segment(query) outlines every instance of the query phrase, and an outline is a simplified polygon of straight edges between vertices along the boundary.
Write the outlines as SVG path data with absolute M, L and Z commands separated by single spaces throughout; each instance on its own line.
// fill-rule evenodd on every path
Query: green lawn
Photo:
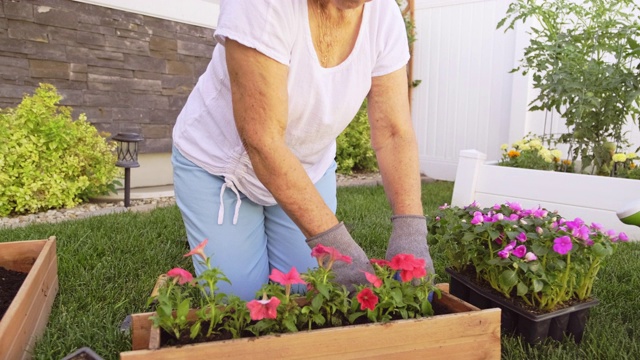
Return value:
M 35 359 L 59 359 L 80 347 L 88 346 L 106 359 L 118 359 L 119 352 L 130 349 L 130 337 L 118 329 L 127 314 L 147 311 L 145 303 L 158 275 L 177 265 L 192 269 L 190 261 L 182 257 L 187 249 L 185 233 L 178 209 L 174 206 L 155 210 L 149 213 L 134 213 L 116 214 L 50 225 L 33 225 L 25 228 L 0 230 L 0 242 L 47 238 L 55 234 L 57 240 L 60 290 L 55 301 L 47 330 L 35 350 Z M 583 342 L 579 347 L 569 342 L 550 342 L 534 347 L 523 344 L 518 338 L 502 336 L 503 359 L 640 359 L 640 301 L 637 290 L 640 285 L 640 243 L 622 244 L 601 273 L 594 291 L 601 304 L 592 309 Z M 383 257 L 391 228 L 389 220 L 391 214 L 382 187 L 340 188 L 338 194 L 338 217 L 345 221 L 355 239 L 360 242 L 370 257 Z M 452 183 L 436 182 L 423 185 L 423 203 L 426 213 L 451 200 Z M 432 254 L 441 282 L 447 281 L 442 260 L 437 254 Z

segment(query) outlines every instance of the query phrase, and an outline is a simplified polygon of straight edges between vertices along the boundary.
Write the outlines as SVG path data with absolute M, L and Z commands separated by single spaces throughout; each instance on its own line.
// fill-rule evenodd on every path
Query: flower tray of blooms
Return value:
M 450 293 L 481 308 L 498 307 L 502 309 L 502 331 L 515 332 L 523 336 L 528 343 L 535 343 L 549 337 L 560 341 L 565 336 L 572 336 L 577 343 L 582 339 L 589 308 L 598 303 L 591 295 L 598 272 L 606 260 L 613 252 L 617 243 L 629 240 L 625 233 L 606 230 L 597 223 L 587 224 L 579 218 L 568 220 L 556 213 L 542 208 L 523 209 L 521 205 L 514 203 L 497 204 L 488 208 L 482 208 L 475 202 L 465 207 L 442 206 L 428 221 L 429 238 L 433 251 L 444 254 L 450 267 L 446 271 L 452 276 Z
M 166 274 L 166 280 L 150 300 L 156 303 L 156 312 L 132 315 L 132 351 L 120 353 L 122 359 L 165 359 L 196 358 L 200 356 L 237 357 L 271 356 L 285 359 L 316 357 L 345 358 L 374 358 L 395 355 L 436 358 L 500 359 L 500 309 L 482 310 L 447 293 L 444 285 L 434 286 L 432 275 L 425 272 L 425 261 L 408 254 L 399 254 L 390 261 L 371 259 L 375 273 L 365 273 L 369 284 L 357 285 L 350 289 L 335 282 L 331 268 L 335 262 L 351 262 L 350 258 L 341 254 L 335 249 L 318 245 L 311 252 L 318 261 L 318 267 L 301 274 L 294 268 L 285 273 L 274 268 L 270 276 L 271 282 L 263 286 L 254 300 L 246 301 L 216 291 L 218 281 L 229 281 L 218 269 L 210 266 L 209 260 L 199 248 L 186 255 L 200 256 L 207 269 L 196 278 L 184 269 L 173 269 Z M 298 293 L 296 289 L 307 289 Z

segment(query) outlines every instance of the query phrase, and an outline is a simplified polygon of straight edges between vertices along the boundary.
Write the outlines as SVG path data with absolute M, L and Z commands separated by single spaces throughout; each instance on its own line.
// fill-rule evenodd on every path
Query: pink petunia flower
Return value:
M 364 272 L 367 280 L 368 281 L 376 288 L 382 287 L 383 281 L 375 275 L 368 272 Z
M 348 264 L 351 264 L 352 260 L 351 256 L 344 255 L 336 249 L 332 247 L 327 247 L 321 244 L 318 244 L 312 249 L 311 256 L 316 258 L 320 267 L 330 268 L 335 261 L 342 261 Z M 328 258 L 328 262 L 325 262 Z
M 208 239 L 204 239 L 199 245 L 183 256 L 186 257 L 195 255 L 199 255 L 202 259 L 206 261 L 207 257 L 207 256 L 204 251 L 204 249 L 208 242 Z
M 273 297 L 267 301 L 265 293 L 262 300 L 253 300 L 247 303 L 246 306 L 250 311 L 250 315 L 251 319 L 256 321 L 264 319 L 275 319 L 277 316 L 277 308 L 281 302 L 277 297 Z
M 521 232 L 516 236 L 516 240 L 518 240 L 520 242 L 526 242 L 527 240 L 527 236 L 525 232 Z
M 390 266 L 391 268 L 400 272 L 400 277 L 403 282 L 407 282 L 412 280 L 415 278 L 421 278 L 426 276 L 426 268 L 425 270 L 426 263 L 424 259 L 416 258 L 411 254 L 397 254 L 391 259 Z
M 517 246 L 513 251 L 512 254 L 518 258 L 522 258 L 525 255 L 526 251 L 527 250 L 525 245 L 519 245 L 521 246 Z
M 271 275 L 269 275 L 269 279 L 282 285 L 303 284 L 307 284 L 300 276 L 300 275 L 295 267 L 292 267 L 290 271 L 285 274 L 277 269 L 273 268 Z
M 374 265 L 377 265 L 381 267 L 386 267 L 390 266 L 390 262 L 384 259 L 370 259 L 370 263 Z
M 528 262 L 532 261 L 537 260 L 537 256 L 532 252 L 527 252 L 524 257 L 524 261 L 527 262 Z
M 367 309 L 372 311 L 375 310 L 375 307 L 378 302 L 378 297 L 374 294 L 372 290 L 368 288 L 364 288 L 359 292 L 357 296 L 357 300 L 360 304 L 360 309 L 363 310 Z
M 572 242 L 570 237 L 565 235 L 561 237 L 554 239 L 554 243 L 553 250 L 558 253 L 558 254 L 563 255 L 567 254 L 572 248 Z
M 193 281 L 193 275 L 188 271 L 184 269 L 180 268 L 173 268 L 167 272 L 167 276 L 171 277 L 172 278 L 176 278 L 178 282 L 178 284 L 182 285 L 189 282 Z

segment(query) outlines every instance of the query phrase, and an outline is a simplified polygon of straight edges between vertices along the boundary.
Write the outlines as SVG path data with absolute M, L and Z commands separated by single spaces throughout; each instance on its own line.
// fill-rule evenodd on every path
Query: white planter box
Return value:
M 588 223 L 593 222 L 600 223 L 607 229 L 625 232 L 631 240 L 640 240 L 640 227 L 626 225 L 618 219 L 617 212 L 625 208 L 631 203 L 640 200 L 640 180 L 635 180 L 618 178 L 506 167 L 498 166 L 496 161 L 486 162 L 486 155 L 474 150 L 463 150 L 460 154 L 453 194 L 452 205 L 465 206 L 476 200 L 481 206 L 487 207 L 507 201 L 517 202 L 528 208 L 539 206 L 552 211 L 557 210 L 559 214 L 568 219 L 579 217 Z

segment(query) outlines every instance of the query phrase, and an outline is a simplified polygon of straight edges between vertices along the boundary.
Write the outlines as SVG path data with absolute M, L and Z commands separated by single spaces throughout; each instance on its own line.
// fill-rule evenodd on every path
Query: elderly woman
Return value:
M 393 228 L 387 251 L 388 260 L 398 253 L 410 253 L 427 260 L 427 268 L 432 269 L 426 238 L 426 222 L 422 211 L 417 147 L 409 112 L 406 70 L 409 54 L 404 23 L 395 0 L 222 0 L 215 37 L 218 42 L 209 66 L 199 80 L 177 120 L 173 133 L 173 160 L 176 198 L 186 227 L 189 243 L 192 249 L 207 238 L 206 252 L 232 282 L 219 285 L 221 291 L 252 300 L 274 267 L 286 273 L 293 267 L 302 272 L 317 265 L 309 249 L 318 244 L 334 247 L 353 258 L 354 265 L 335 268 L 337 280 L 346 285 L 365 282 L 363 271 L 372 271 L 367 256 L 336 217 L 335 140 L 356 114 L 363 100 L 367 97 L 372 140 L 386 192 L 393 211 Z M 196 273 L 203 271 L 203 266 L 195 261 Z

